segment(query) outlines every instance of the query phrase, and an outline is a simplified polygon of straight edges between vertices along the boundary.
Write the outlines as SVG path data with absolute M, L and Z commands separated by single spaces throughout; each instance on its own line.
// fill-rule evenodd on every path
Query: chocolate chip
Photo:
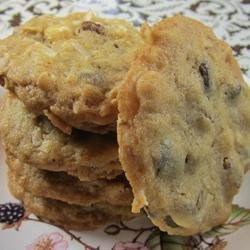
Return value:
M 0 85 L 4 87 L 5 87 L 6 79 L 2 76 L 0 76 Z
M 169 161 L 170 155 L 170 145 L 169 141 L 165 141 L 164 143 L 160 145 L 160 158 L 153 158 L 154 167 L 156 168 L 156 175 L 158 176 L 161 170 L 163 170 L 165 168 Z
M 36 117 L 35 120 L 35 124 L 40 127 L 42 126 L 46 119 L 45 116 L 41 115 L 40 115 Z
M 159 159 L 155 161 L 155 165 L 157 169 L 157 176 L 161 170 L 166 166 L 168 159 L 167 155 L 162 154 L 160 158 L 161 159 Z
M 89 21 L 84 21 L 86 22 L 83 22 L 81 26 L 81 30 L 86 31 L 96 32 L 96 33 L 100 35 L 104 35 L 104 27 L 101 25 L 100 24 Z
M 185 158 L 184 171 L 185 174 L 192 175 L 197 171 L 197 162 L 195 158 L 192 154 L 188 153 Z
M 201 191 L 198 196 L 197 200 L 196 201 L 196 206 L 198 210 L 200 210 L 202 206 L 204 193 L 205 192 Z
M 241 89 L 242 89 L 241 85 L 235 85 L 230 87 L 229 87 L 227 91 L 226 90 L 225 95 L 227 95 L 230 99 L 234 99 L 236 97 L 241 93 Z
M 231 168 L 231 164 L 228 158 L 229 157 L 225 157 L 223 160 L 223 167 L 224 169 L 228 169 Z
M 208 89 L 210 87 L 209 78 L 208 69 L 206 64 L 205 63 L 201 63 L 199 67 L 199 71 L 203 79 L 203 83 L 206 89 Z
M 115 49 L 116 48 L 118 48 L 120 47 L 116 44 L 114 44 Z
M 169 226 L 173 228 L 177 228 L 180 227 L 180 226 L 176 224 L 173 220 L 171 216 L 167 215 L 165 218 L 165 223 Z
M 189 154 L 187 154 L 185 160 L 186 165 L 190 160 L 191 159 L 191 155 Z

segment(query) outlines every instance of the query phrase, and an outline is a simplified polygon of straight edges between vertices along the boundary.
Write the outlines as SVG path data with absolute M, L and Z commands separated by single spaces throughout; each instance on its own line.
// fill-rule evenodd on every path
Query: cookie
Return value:
M 44 116 L 37 117 L 32 113 L 27 110 L 22 102 L 12 94 L 8 94 L 3 100 L 0 109 L 0 135 L 7 154 L 13 156 L 23 162 L 38 168 L 56 171 L 67 171 L 73 175 L 77 176 L 82 180 L 94 180 L 100 178 L 113 178 L 122 173 L 121 166 L 118 159 L 118 148 L 116 134 L 111 134 L 101 135 L 89 133 L 74 129 L 71 135 L 66 135 L 52 125 L 48 119 Z
M 33 168 L 26 164 L 19 161 L 18 159 L 8 158 L 7 162 L 12 179 L 26 191 L 30 192 L 34 195 L 54 199 L 63 201 L 67 203 L 72 204 L 87 206 L 98 203 L 104 203 L 112 205 L 131 206 L 133 198 L 131 189 L 127 181 L 124 176 L 120 176 L 112 180 L 100 180 L 88 182 L 81 182 L 78 178 L 70 176 L 62 172 L 54 172 Z
M 126 74 L 137 49 L 142 43 L 139 33 L 131 24 L 124 20 L 116 19 L 106 19 L 97 17 L 90 13 L 76 13 L 63 17 L 47 16 L 47 15 L 34 18 L 17 29 L 15 33 L 0 42 L 0 84 L 15 93 L 25 104 L 30 110 L 38 115 L 46 115 L 54 125 L 66 133 L 71 134 L 71 127 L 99 133 L 104 133 L 110 130 L 116 130 L 117 110 L 116 96 L 118 87 Z
M 22 187 L 18 185 L 12 175 L 9 175 L 9 187 L 11 192 L 15 197 L 23 202 L 26 212 L 31 212 L 45 220 L 70 230 L 93 230 L 107 223 L 114 222 L 122 220 L 127 220 L 131 219 L 136 216 L 130 212 L 130 206 L 115 206 L 107 204 L 96 204 L 89 206 L 70 205 L 64 202 L 47 198 L 36 196 L 29 192 L 24 191 Z
M 132 208 L 134 213 L 144 208 L 152 222 L 162 230 L 170 234 L 185 235 L 190 235 L 206 231 L 226 221 L 229 217 L 233 197 L 238 192 L 242 182 L 244 172 L 249 165 L 250 159 L 250 95 L 249 88 L 244 81 L 238 64 L 234 58 L 230 47 L 224 42 L 216 38 L 212 30 L 199 22 L 179 15 L 162 21 L 151 28 L 145 25 L 142 31 L 147 44 L 133 63 L 127 77 L 121 86 L 118 98 L 119 117 L 118 121 L 118 137 L 120 160 L 133 191 L 134 197 Z

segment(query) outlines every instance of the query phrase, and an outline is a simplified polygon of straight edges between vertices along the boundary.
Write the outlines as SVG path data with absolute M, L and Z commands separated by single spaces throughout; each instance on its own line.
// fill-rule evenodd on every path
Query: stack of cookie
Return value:
M 134 54 L 141 42 L 139 35 L 132 25 L 123 20 L 108 20 L 96 17 L 89 13 L 76 13 L 63 18 L 48 16 L 44 16 L 33 19 L 19 28 L 14 34 L 1 42 L 0 51 L 2 59 L 0 72 L 1 76 L 1 82 L 10 92 L 2 99 L 0 128 L 1 138 L 6 152 L 9 169 L 9 187 L 13 195 L 24 202 L 26 210 L 54 223 L 72 229 L 93 229 L 108 222 L 130 219 L 136 216 L 131 213 L 132 191 L 124 175 L 118 159 L 118 146 L 116 136 L 117 105 L 116 101 L 117 87 L 123 79 L 129 68 Z
M 1 135 L 7 156 L 7 163 L 9 167 L 9 187 L 13 195 L 24 202 L 26 209 L 42 217 L 43 218 L 72 229 L 92 229 L 109 221 L 124 219 L 128 219 L 134 216 L 130 213 L 131 208 L 132 196 L 131 190 L 125 178 L 122 174 L 121 167 L 118 161 L 118 150 L 115 135 L 97 135 L 81 131 L 72 131 L 72 135 L 67 135 L 55 128 L 45 116 L 36 116 L 27 110 L 22 102 L 12 94 L 8 94 L 4 99 L 1 108 Z
M 135 28 L 125 21 L 101 19 L 87 13 L 77 13 L 64 18 L 46 16 L 33 19 L 0 43 L 0 83 L 13 94 L 8 94 L 2 102 L 0 129 L 9 167 L 9 185 L 13 194 L 24 202 L 26 209 L 44 218 L 66 227 L 80 229 L 91 229 L 111 220 L 128 219 L 134 216 L 130 211 L 133 198 L 132 211 L 138 214 L 142 208 L 154 224 L 170 234 L 189 235 L 206 231 L 226 221 L 230 215 L 233 197 L 239 190 L 244 174 L 250 166 L 250 91 L 232 54 L 230 47 L 224 42 L 216 38 L 211 29 L 192 19 L 179 16 L 163 20 L 152 27 L 144 24 L 139 35 Z M 116 141 L 116 125 L 119 148 Z M 129 182 L 125 180 L 123 169 Z

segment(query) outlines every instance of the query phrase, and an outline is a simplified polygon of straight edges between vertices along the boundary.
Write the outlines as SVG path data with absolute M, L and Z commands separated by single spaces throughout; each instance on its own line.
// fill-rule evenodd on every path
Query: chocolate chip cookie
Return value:
M 110 130 L 116 130 L 117 110 L 116 96 L 118 87 L 125 76 L 129 68 L 136 51 L 142 43 L 139 33 L 131 24 L 124 20 L 116 19 L 106 19 L 97 17 L 90 13 L 74 13 L 65 17 L 45 16 L 36 17 L 18 28 L 13 34 L 0 42 L 0 84 L 12 91 L 25 103 L 29 110 L 39 115 L 45 114 L 54 125 L 66 133 L 71 134 L 71 127 L 100 133 L 104 133 Z
M 130 206 L 116 206 L 108 204 L 102 203 L 96 204 L 89 206 L 70 205 L 64 202 L 34 195 L 30 192 L 25 191 L 16 181 L 15 176 L 9 173 L 9 188 L 12 194 L 18 199 L 22 200 L 25 208 L 26 212 L 31 212 L 45 220 L 70 230 L 93 230 L 107 223 L 114 222 L 122 220 L 127 220 L 131 219 L 135 217 L 130 211 Z
M 102 135 L 94 134 L 74 129 L 71 135 L 66 135 L 58 129 L 54 127 L 48 119 L 44 116 L 36 116 L 27 110 L 22 102 L 12 94 L 8 94 L 2 101 L 0 108 L 0 135 L 2 142 L 7 154 L 12 156 L 17 159 L 34 167 L 56 171 L 66 171 L 73 175 L 77 176 L 82 180 L 93 180 L 103 178 L 113 178 L 123 172 L 118 159 L 118 147 L 115 133 Z
M 127 77 L 121 87 L 118 97 L 119 116 L 118 131 L 118 137 L 120 160 L 134 192 L 133 212 L 137 212 L 144 208 L 152 222 L 162 230 L 170 234 L 189 235 L 206 231 L 224 222 L 229 217 L 233 197 L 238 192 L 242 182 L 244 171 L 249 168 L 250 158 L 250 91 L 242 76 L 239 66 L 232 54 L 231 48 L 224 42 L 216 37 L 210 28 L 192 19 L 180 16 L 176 16 L 162 21 L 152 27 L 144 26 L 142 30 L 147 44 L 132 65 Z
M 59 200 L 66 202 L 66 203 L 78 205 L 87 206 L 98 203 L 104 203 L 112 205 L 131 206 L 133 198 L 131 189 L 125 177 L 124 176 L 120 176 L 115 179 L 109 180 L 105 180 L 87 181 L 83 182 L 78 179 L 63 172 L 55 172 L 37 169 L 10 157 L 6 159 L 10 173 L 15 181 L 19 185 L 26 191 L 38 196 Z

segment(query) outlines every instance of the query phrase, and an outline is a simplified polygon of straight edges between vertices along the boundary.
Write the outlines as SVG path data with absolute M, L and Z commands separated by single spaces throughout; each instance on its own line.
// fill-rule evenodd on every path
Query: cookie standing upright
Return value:
M 239 190 L 243 177 L 244 171 L 249 168 L 250 156 L 250 96 L 249 89 L 243 79 L 241 71 L 231 52 L 231 48 L 224 42 L 216 38 L 211 29 L 192 19 L 179 16 L 161 21 L 151 28 L 145 26 L 143 31 L 147 44 L 133 63 L 126 79 L 121 86 L 118 98 L 119 115 L 118 120 L 118 139 L 120 160 L 134 192 L 133 212 L 137 212 L 144 208 L 152 222 L 162 230 L 171 234 L 188 235 L 206 231 L 222 223 L 229 217 L 233 197 Z
M 54 125 L 66 133 L 71 133 L 71 127 L 101 133 L 116 129 L 117 111 L 117 103 L 116 99 L 117 89 L 127 72 L 136 51 L 142 42 L 137 31 L 131 24 L 124 20 L 99 18 L 90 13 L 75 13 L 64 17 L 43 16 L 34 18 L 25 24 L 19 27 L 15 33 L 0 42 L 0 83 L 16 94 L 29 110 L 39 115 L 44 114 L 49 118 Z

